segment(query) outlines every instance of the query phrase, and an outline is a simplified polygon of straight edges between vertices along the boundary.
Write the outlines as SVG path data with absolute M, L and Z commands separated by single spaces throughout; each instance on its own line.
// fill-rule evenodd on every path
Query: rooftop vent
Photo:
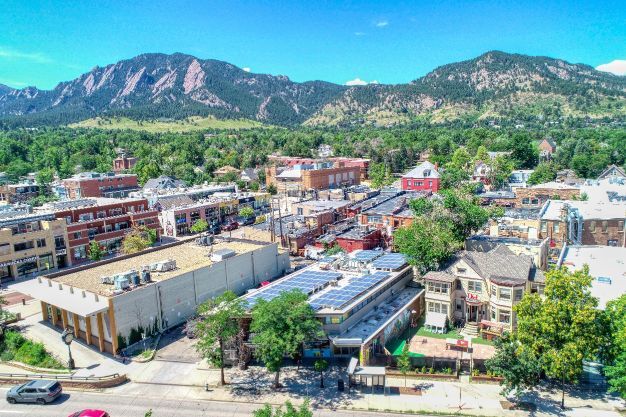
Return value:
M 236 256 L 236 252 L 234 250 L 230 249 L 221 249 L 214 251 L 211 255 L 211 259 L 213 262 L 217 262 Z

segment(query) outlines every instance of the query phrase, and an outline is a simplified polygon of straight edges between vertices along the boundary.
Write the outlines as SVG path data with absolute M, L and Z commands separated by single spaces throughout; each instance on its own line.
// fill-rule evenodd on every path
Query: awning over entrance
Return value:
M 62 284 L 46 278 L 37 278 L 28 281 L 13 285 L 12 289 L 48 304 L 59 307 L 67 311 L 78 315 L 84 317 L 90 316 L 108 309 L 108 299 L 97 295 L 93 293 Z

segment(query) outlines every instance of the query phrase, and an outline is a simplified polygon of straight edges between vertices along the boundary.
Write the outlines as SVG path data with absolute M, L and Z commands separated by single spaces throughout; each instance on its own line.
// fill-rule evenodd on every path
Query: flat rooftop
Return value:
M 589 201 L 596 202 L 603 202 L 622 201 L 626 200 L 626 180 L 619 178 L 614 179 L 592 180 L 587 180 L 581 187 L 581 193 L 587 194 Z
M 317 211 L 324 211 L 343 208 L 353 203 L 349 200 L 309 200 L 294 204 L 295 207 L 299 207 L 301 206 L 310 208 Z
M 210 246 L 202 246 L 195 244 L 195 240 L 189 240 L 181 244 L 175 244 L 161 247 L 156 250 L 127 258 L 106 263 L 74 272 L 70 270 L 66 274 L 54 275 L 54 281 L 99 294 L 105 296 L 111 296 L 114 285 L 102 283 L 101 277 L 108 277 L 126 272 L 132 269 L 141 272 L 142 267 L 170 259 L 176 261 L 176 268 L 170 271 L 162 272 L 151 272 L 151 281 L 162 281 L 216 263 L 211 260 L 211 254 L 220 250 L 227 249 L 235 251 L 237 255 L 255 250 L 265 245 L 248 241 L 241 241 L 219 242 Z
M 541 220 L 559 220 L 561 217 L 561 211 L 565 203 L 572 208 L 577 210 L 584 220 L 593 219 L 614 219 L 626 217 L 626 202 L 610 202 L 559 200 L 550 200 L 543 206 Z
M 599 246 L 570 246 L 565 248 L 565 253 L 563 258 L 562 265 L 573 271 L 581 270 L 584 265 L 588 265 L 590 274 L 594 279 L 592 283 L 591 294 L 599 299 L 599 308 L 606 308 L 606 303 L 617 298 L 626 293 L 626 248 L 621 247 Z
M 298 289 L 303 291 L 309 296 L 308 301 L 318 314 L 336 314 L 346 312 L 369 295 L 398 276 L 408 264 L 403 255 L 395 253 L 386 253 L 382 251 L 366 251 L 352 252 L 349 256 L 338 257 L 329 263 L 316 263 L 304 269 L 273 282 L 269 285 L 250 292 L 245 296 L 248 302 L 249 307 L 253 307 L 258 299 L 271 300 L 283 292 Z
M 407 207 L 410 200 L 423 196 L 418 193 L 405 193 L 393 197 L 382 202 L 368 209 L 364 209 L 362 213 L 367 214 L 393 215 L 402 216 L 412 216 L 412 211 Z
M 379 304 L 377 308 L 372 310 L 366 315 L 356 324 L 340 335 L 331 338 L 336 344 L 341 345 L 342 340 L 347 342 L 352 341 L 358 341 L 358 343 L 363 343 L 369 338 L 377 334 L 381 328 L 388 324 L 395 316 L 403 311 L 407 304 L 411 303 L 424 289 L 415 287 L 406 287 L 398 293 L 391 296 Z

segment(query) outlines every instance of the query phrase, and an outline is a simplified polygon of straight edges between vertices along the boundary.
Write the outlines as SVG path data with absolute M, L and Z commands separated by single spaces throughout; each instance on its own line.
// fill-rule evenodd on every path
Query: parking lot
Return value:
M 184 326 L 178 326 L 164 334 L 161 338 L 155 357 L 155 360 L 191 363 L 196 363 L 200 361 L 201 357 L 195 349 L 196 339 L 189 339 L 183 332 Z

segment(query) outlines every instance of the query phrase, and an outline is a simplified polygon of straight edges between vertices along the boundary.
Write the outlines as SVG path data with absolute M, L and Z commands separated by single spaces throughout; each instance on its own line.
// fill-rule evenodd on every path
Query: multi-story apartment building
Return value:
M 88 260 L 88 247 L 91 241 L 97 241 L 103 249 L 110 253 L 117 252 L 125 235 L 135 226 L 144 226 L 157 231 L 157 238 L 160 234 L 157 210 L 148 209 L 147 199 L 121 199 L 93 198 L 47 203 L 42 209 L 53 212 L 57 219 L 64 220 L 67 226 L 68 244 L 68 253 L 72 263 L 76 264 Z
M 289 195 L 298 196 L 312 190 L 320 190 L 345 187 L 360 184 L 361 172 L 359 166 L 347 166 L 330 162 L 296 165 L 292 167 L 281 167 L 271 166 L 266 169 L 266 184 L 269 186 L 271 184 L 275 185 L 280 193 Z
M 624 226 L 626 219 L 626 203 L 622 202 L 572 201 L 560 201 L 550 200 L 542 208 L 540 215 L 540 224 L 539 235 L 540 239 L 550 238 L 552 247 L 559 249 L 567 242 L 582 245 L 626 246 Z
M 426 325 L 438 314 L 444 314 L 450 322 L 464 322 L 463 332 L 474 337 L 483 331 L 500 333 L 506 330 L 510 331 L 516 327 L 516 318 L 513 308 L 522 298 L 525 292 L 543 292 L 545 279 L 542 271 L 535 266 L 531 256 L 515 254 L 503 245 L 488 252 L 465 251 L 458 254 L 445 270 L 428 272 L 424 277 L 426 288 Z
M 22 210 L 10 212 L 5 210 L 0 218 L 0 282 L 44 273 L 71 265 L 71 259 L 67 257 L 67 245 L 68 239 L 65 221 L 56 219 L 53 213 L 32 213 Z
M 0 204 L 14 204 L 25 203 L 29 200 L 40 195 L 41 187 L 33 182 L 23 182 L 21 183 L 0 185 Z
M 66 189 L 67 198 L 74 199 L 93 197 L 124 198 L 128 196 L 130 192 L 139 191 L 139 187 L 136 174 L 116 174 L 112 172 L 108 173 L 85 172 L 77 174 L 72 177 L 62 180 L 62 184 Z

